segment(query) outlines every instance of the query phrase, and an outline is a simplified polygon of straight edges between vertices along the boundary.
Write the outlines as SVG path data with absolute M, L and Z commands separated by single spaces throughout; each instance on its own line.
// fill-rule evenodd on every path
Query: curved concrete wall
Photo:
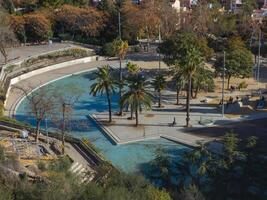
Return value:
M 23 74 L 21 75 L 11 79 L 10 84 L 11 85 L 13 85 L 19 82 L 20 81 L 24 80 L 36 75 L 53 70 L 62 68 L 77 64 L 81 64 L 90 62 L 98 60 L 98 56 L 89 56 L 91 57 L 87 57 L 79 59 L 69 61 L 53 65 L 48 66 L 43 68 L 28 72 L 29 73 Z

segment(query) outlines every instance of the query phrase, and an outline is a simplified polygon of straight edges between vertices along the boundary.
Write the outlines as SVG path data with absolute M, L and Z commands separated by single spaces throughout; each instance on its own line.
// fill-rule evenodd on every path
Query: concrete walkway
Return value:
M 110 136 L 113 141 L 117 144 L 124 144 L 143 140 L 159 138 L 164 138 L 169 139 L 182 144 L 190 146 L 197 146 L 199 142 L 206 142 L 214 140 L 216 138 L 208 137 L 204 137 L 193 135 L 186 133 L 189 129 L 201 128 L 205 126 L 200 125 L 199 122 L 200 118 L 205 115 L 204 113 L 196 113 L 198 112 L 191 113 L 191 123 L 193 126 L 193 128 L 184 128 L 185 123 L 186 113 L 183 111 L 179 111 L 176 105 L 166 106 L 166 107 L 159 110 L 143 111 L 139 116 L 139 125 L 137 128 L 135 125 L 135 120 L 129 120 L 130 114 L 128 111 L 124 116 L 113 116 L 113 121 L 111 124 L 107 123 L 108 119 L 108 113 L 97 113 L 93 116 L 99 123 L 105 133 Z M 206 118 L 207 117 L 215 119 L 219 119 L 221 114 L 207 114 L 206 112 Z M 176 125 L 171 124 L 175 118 L 176 120 Z
M 74 45 L 67 43 L 54 43 L 50 45 L 46 44 L 46 45 L 25 46 L 22 46 L 14 48 L 7 49 L 8 57 L 8 63 L 12 63 L 21 61 L 30 57 L 39 55 L 45 53 L 71 47 L 76 45 Z M 0 65 L 4 63 L 4 58 L 0 53 Z

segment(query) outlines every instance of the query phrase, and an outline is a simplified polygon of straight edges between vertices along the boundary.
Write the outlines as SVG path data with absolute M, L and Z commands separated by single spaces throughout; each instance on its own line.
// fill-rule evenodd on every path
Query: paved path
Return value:
M 48 52 L 57 50 L 65 48 L 74 46 L 74 45 L 66 43 L 54 43 L 51 45 L 45 45 L 27 46 L 23 46 L 10 49 L 7 49 L 8 55 L 8 62 L 11 63 L 20 61 L 25 59 L 31 56 L 34 56 Z M 4 60 L 3 56 L 0 53 L 0 65 L 3 64 Z
M 123 144 L 143 140 L 163 137 L 169 139 L 173 140 L 177 142 L 191 146 L 197 146 L 197 142 L 206 142 L 215 139 L 211 137 L 204 137 L 188 134 L 184 131 L 188 129 L 184 127 L 186 115 L 185 111 L 181 111 L 184 109 L 175 105 L 165 105 L 165 108 L 159 109 L 155 107 L 150 111 L 143 111 L 139 116 L 139 125 L 137 128 L 135 125 L 135 120 L 129 120 L 130 113 L 124 113 L 125 115 L 121 117 L 119 116 L 113 116 L 113 123 L 111 124 L 106 123 L 108 120 L 108 113 L 96 113 L 95 116 L 96 118 L 106 130 L 104 131 L 112 135 L 115 143 L 119 144 Z M 195 127 L 204 127 L 199 124 L 200 118 L 205 116 L 206 118 L 215 119 L 220 119 L 221 115 L 214 110 L 216 108 L 210 108 L 210 113 L 201 113 L 196 110 L 200 107 L 192 107 L 191 118 L 191 124 Z M 176 121 L 176 125 L 171 125 L 175 117 Z M 207 112 L 209 109 L 205 108 Z

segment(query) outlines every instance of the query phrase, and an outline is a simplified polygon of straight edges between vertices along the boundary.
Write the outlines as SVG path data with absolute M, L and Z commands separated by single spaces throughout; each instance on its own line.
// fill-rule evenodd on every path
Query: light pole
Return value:
M 223 62 L 223 74 L 222 89 L 222 100 L 221 98 L 222 106 L 222 118 L 224 118 L 225 107 L 224 106 L 224 91 L 225 77 L 225 51 L 222 53 L 224 54 L 223 57 L 224 55 Z
M 118 13 L 118 22 L 119 28 L 118 26 L 119 35 L 119 39 L 121 39 L 121 19 L 120 10 Z
M 161 68 L 161 57 L 159 49 L 158 48 L 159 53 L 158 51 L 158 56 L 159 58 L 158 57 L 159 61 L 159 71 Z M 158 41 L 159 47 L 161 42 L 161 37 L 160 24 L 159 26 L 159 32 Z
M 260 72 L 260 61 L 261 47 L 261 28 L 259 28 L 259 39 L 258 43 L 259 41 L 258 50 L 258 58 L 257 73 L 257 77 L 258 89 L 260 89 L 259 86 L 260 88 L 259 82 L 260 84 L 260 74 L 259 76 Z

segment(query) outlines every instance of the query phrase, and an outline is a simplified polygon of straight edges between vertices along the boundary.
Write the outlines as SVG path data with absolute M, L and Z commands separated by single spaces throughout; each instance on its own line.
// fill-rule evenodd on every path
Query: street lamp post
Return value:
M 119 31 L 118 29 L 119 35 L 119 39 L 121 39 L 121 19 L 120 10 L 118 13 L 118 27 Z
M 223 64 L 223 74 L 222 89 L 222 101 L 221 99 L 222 105 L 222 118 L 224 118 L 225 107 L 224 106 L 224 91 L 225 77 L 225 51 L 222 53 L 224 53 Z
M 259 87 L 260 79 L 260 74 L 259 76 L 260 72 L 260 61 L 261 47 L 261 29 L 259 29 L 259 39 L 258 43 L 259 41 L 258 50 L 258 58 L 257 73 L 257 77 L 258 89 L 261 89 L 259 88 L 260 86 Z
M 158 42 L 159 46 L 161 42 L 161 37 L 160 24 L 159 27 L 159 31 Z M 159 71 L 161 68 L 161 57 L 159 49 L 158 48 L 159 53 L 158 51 L 159 61 Z

